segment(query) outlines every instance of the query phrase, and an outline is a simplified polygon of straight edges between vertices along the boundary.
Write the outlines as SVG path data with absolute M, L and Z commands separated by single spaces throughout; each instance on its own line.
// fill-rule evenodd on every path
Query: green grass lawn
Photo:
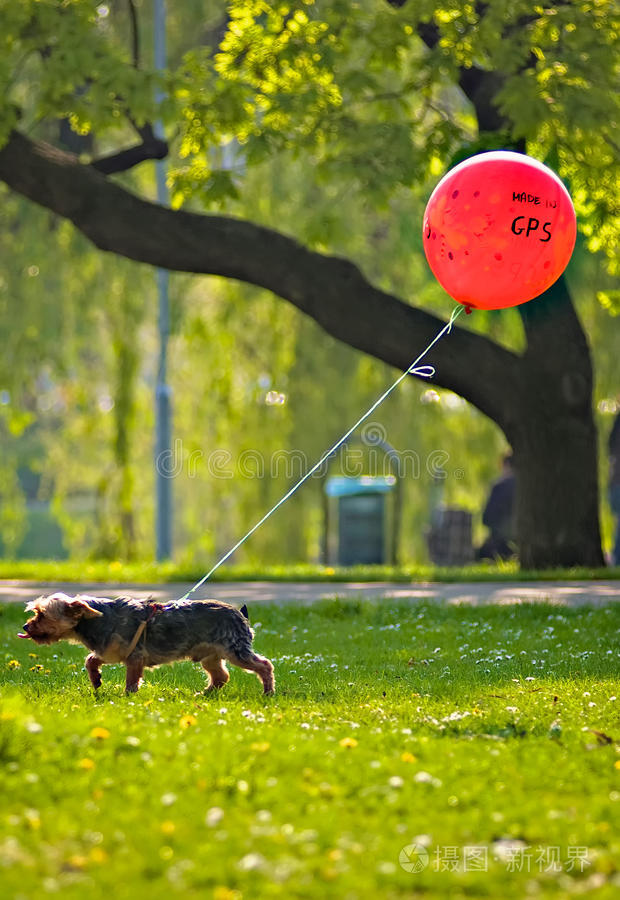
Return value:
M 211 581 L 303 581 L 312 582 L 377 581 L 400 582 L 431 581 L 448 583 L 461 582 L 535 580 L 595 580 L 620 579 L 620 567 L 593 569 L 580 568 L 545 570 L 521 570 L 515 560 L 497 563 L 478 563 L 460 567 L 442 567 L 420 564 L 394 566 L 388 565 L 361 565 L 350 567 L 334 567 L 305 563 L 273 565 L 239 565 L 223 566 L 211 576 Z M 14 561 L 2 559 L 0 563 L 0 579 L 19 579 L 53 583 L 64 582 L 99 582 L 144 584 L 199 581 L 215 561 L 206 559 L 203 565 L 168 562 L 159 563 L 146 561 L 124 562 L 117 560 L 20 560 Z
M 572 609 L 544 605 L 447 609 L 436 605 L 329 601 L 312 607 L 274 606 L 250 610 L 256 630 L 255 648 L 275 661 L 278 694 L 264 699 L 257 678 L 233 668 L 230 683 L 216 695 L 204 696 L 201 667 L 185 662 L 146 672 L 146 683 L 136 696 L 123 695 L 123 667 L 104 667 L 104 685 L 95 698 L 82 667 L 85 650 L 65 643 L 43 648 L 14 637 L 25 618 L 19 606 L 1 607 L 0 700 L 0 879 L 2 900 L 28 900 L 47 895 L 71 898 L 201 897 L 216 900 L 287 898 L 462 898 L 617 897 L 620 886 L 620 606 Z

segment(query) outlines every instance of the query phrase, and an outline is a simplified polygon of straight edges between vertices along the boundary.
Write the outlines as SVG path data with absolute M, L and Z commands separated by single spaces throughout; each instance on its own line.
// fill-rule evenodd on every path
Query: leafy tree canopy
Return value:
M 462 145 L 497 147 L 499 127 L 507 145 L 526 145 L 529 151 L 550 161 L 570 184 L 590 250 L 604 252 L 610 270 L 618 273 L 615 248 L 620 231 L 618 125 L 620 114 L 618 37 L 620 33 L 620 10 L 614 0 L 573 0 L 537 5 L 521 0 L 470 2 L 392 1 L 295 0 L 184 4 L 185 16 L 171 3 L 170 30 L 178 49 L 169 72 L 158 77 L 141 51 L 136 19 L 149 26 L 150 4 L 134 2 L 94 5 L 86 0 L 27 0 L 2 5 L 0 69 L 0 141 L 15 127 L 30 128 L 43 120 L 67 117 L 75 131 L 96 134 L 100 149 L 119 141 L 129 119 L 138 130 L 159 115 L 165 120 L 179 155 L 171 174 L 174 206 L 196 200 L 213 209 L 239 193 L 247 166 L 280 152 L 306 155 L 318 180 L 343 179 L 380 203 L 399 185 L 410 186 L 429 175 L 438 176 Z M 471 90 L 494 93 L 497 116 L 478 125 L 457 87 L 467 84 Z M 216 151 L 233 141 L 243 149 L 235 165 Z M 200 33 L 187 33 L 196 20 L 208 23 Z M 164 93 L 157 111 L 154 100 L 156 86 Z

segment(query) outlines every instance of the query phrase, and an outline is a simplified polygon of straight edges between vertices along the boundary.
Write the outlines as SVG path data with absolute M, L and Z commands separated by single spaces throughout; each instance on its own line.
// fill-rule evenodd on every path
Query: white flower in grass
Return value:
M 465 711 L 461 712 L 455 710 L 450 714 L 442 719 L 443 722 L 454 721 L 458 721 L 462 719 L 471 715 L 470 711 Z
M 432 844 L 432 836 L 428 834 L 421 834 L 413 837 L 412 841 L 414 844 L 418 844 L 426 848 L 430 847 Z
M 432 785 L 434 787 L 440 787 L 442 784 L 441 780 L 432 775 L 428 772 L 422 770 L 417 772 L 413 780 L 417 783 L 423 783 Z
M 387 861 L 381 861 L 377 866 L 377 870 L 379 874 L 386 875 L 391 875 L 396 871 L 396 867 L 394 863 Z
M 528 846 L 523 840 L 517 839 L 505 839 L 501 838 L 493 842 L 492 846 L 495 857 L 501 861 L 508 862 L 519 854 L 527 852 Z
M 238 860 L 237 867 L 242 871 L 255 871 L 264 868 L 266 864 L 266 860 L 265 857 L 258 853 L 250 853 Z
M 223 819 L 225 814 L 223 809 L 219 807 L 212 807 L 206 812 L 205 822 L 208 827 L 216 827 Z

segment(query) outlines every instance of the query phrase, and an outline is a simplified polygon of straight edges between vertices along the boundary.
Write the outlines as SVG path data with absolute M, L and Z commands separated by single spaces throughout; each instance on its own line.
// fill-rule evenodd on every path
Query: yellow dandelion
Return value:
M 108 855 L 105 850 L 100 847 L 94 847 L 90 850 L 89 857 L 91 861 L 96 864 L 102 864 L 108 861 Z
M 107 740 L 110 736 L 110 731 L 103 727 L 95 727 L 91 730 L 90 735 L 91 737 L 98 740 Z
M 173 834 L 176 830 L 176 826 L 174 822 L 170 820 L 164 820 L 160 825 L 160 831 L 165 835 L 169 836 Z
M 323 868 L 320 872 L 321 878 L 326 881 L 333 881 L 337 879 L 339 875 L 339 873 L 337 869 L 331 866 Z
M 181 717 L 179 721 L 179 725 L 182 729 L 186 729 L 191 727 L 197 724 L 198 720 L 195 716 L 189 714 Z
M 354 748 L 358 746 L 358 742 L 355 738 L 349 737 L 345 737 L 339 741 L 339 745 L 344 748 L 350 749 Z
M 14 670 L 12 669 L 17 669 L 21 667 L 21 665 L 18 660 L 12 659 L 7 664 L 9 669 Z
M 416 756 L 411 753 L 407 751 L 406 751 L 401 754 L 401 760 L 406 763 L 412 763 L 416 761 Z
M 250 749 L 256 752 L 261 753 L 266 753 L 270 748 L 270 742 L 255 742 L 250 745 Z
M 213 900 L 242 900 L 242 893 L 239 891 L 231 889 L 225 886 L 218 886 L 214 888 L 213 896 Z
M 25 821 L 28 827 L 32 830 L 38 830 L 41 825 L 41 819 L 38 810 L 34 809 L 27 809 L 24 814 Z
M 70 857 L 67 861 L 67 865 L 71 868 L 76 869 L 82 869 L 86 866 L 87 862 L 87 858 L 82 855 L 75 854 Z
M 31 673 L 32 672 L 39 672 L 43 671 L 43 665 L 41 664 L 36 664 L 30 668 Z
M 95 763 L 92 759 L 88 758 L 84 758 L 78 761 L 78 767 L 84 770 L 89 771 L 95 768 Z
M 614 766 L 616 769 L 620 769 L 620 760 L 616 760 L 614 764 Z

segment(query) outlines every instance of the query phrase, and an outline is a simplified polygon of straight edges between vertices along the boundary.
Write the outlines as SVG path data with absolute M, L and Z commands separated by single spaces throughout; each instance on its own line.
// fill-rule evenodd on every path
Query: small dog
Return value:
M 61 592 L 30 602 L 25 609 L 36 614 L 26 622 L 21 638 L 30 638 L 40 644 L 51 644 L 63 639 L 81 643 L 92 652 L 85 659 L 85 667 L 94 688 L 98 689 L 102 682 L 100 670 L 103 663 L 124 663 L 126 667 L 126 693 L 138 691 L 144 668 L 184 659 L 201 662 L 209 679 L 208 691 L 223 687 L 229 680 L 226 661 L 256 674 L 263 686 L 265 694 L 273 694 L 275 690 L 273 666 L 269 660 L 254 653 L 252 649 L 253 632 L 249 625 L 245 606 L 240 610 L 225 603 L 211 600 L 185 600 L 162 604 L 124 597 L 106 599 L 83 595 L 71 597 Z

